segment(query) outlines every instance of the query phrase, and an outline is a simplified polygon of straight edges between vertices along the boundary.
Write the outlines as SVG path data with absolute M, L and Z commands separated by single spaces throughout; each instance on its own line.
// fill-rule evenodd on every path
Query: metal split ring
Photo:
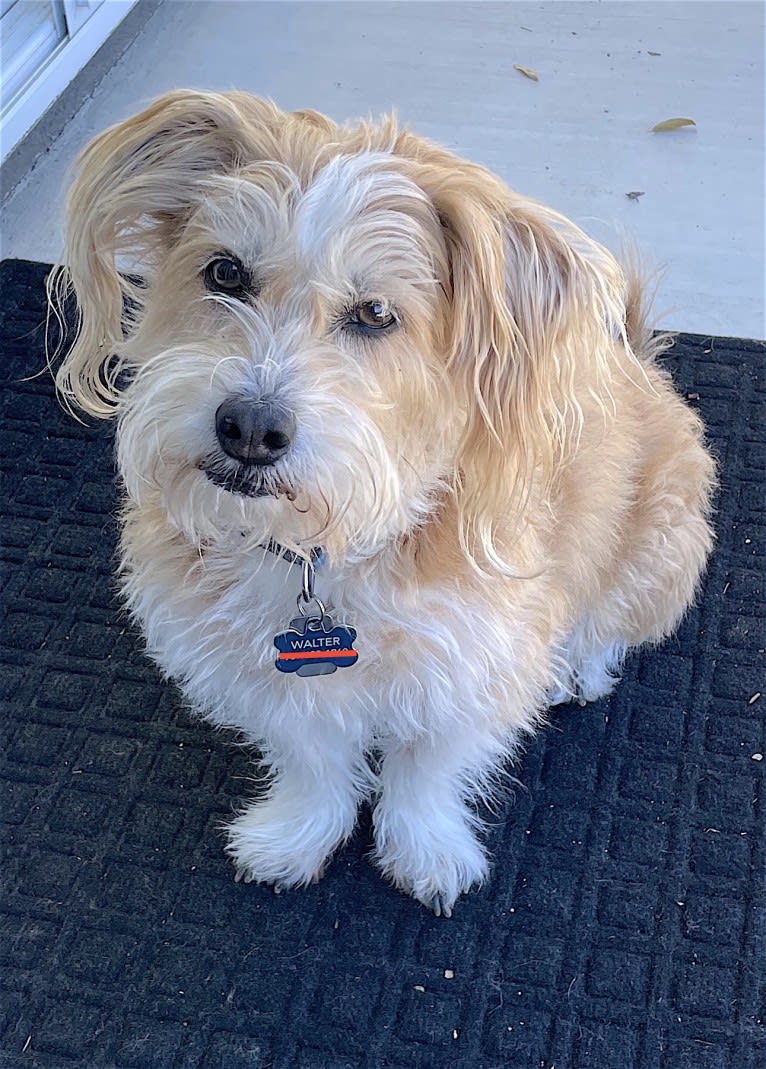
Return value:
M 319 598 L 315 597 L 307 601 L 300 594 L 297 600 L 297 607 L 299 612 L 302 617 L 307 618 L 309 627 L 314 623 L 318 626 L 316 627 L 324 626 L 327 619 L 326 609 L 324 604 Z M 318 611 L 309 613 L 308 606 L 312 604 L 317 607 Z

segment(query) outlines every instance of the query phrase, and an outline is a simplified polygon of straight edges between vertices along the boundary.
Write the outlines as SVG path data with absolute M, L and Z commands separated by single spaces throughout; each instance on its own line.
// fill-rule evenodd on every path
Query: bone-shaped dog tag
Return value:
M 358 633 L 354 628 L 334 624 L 332 619 L 326 612 L 316 616 L 300 616 L 291 620 L 288 628 L 274 636 L 274 644 L 279 652 L 274 665 L 279 671 L 305 677 L 310 676 L 332 674 L 338 669 L 354 665 L 358 659 L 358 653 L 353 645 Z

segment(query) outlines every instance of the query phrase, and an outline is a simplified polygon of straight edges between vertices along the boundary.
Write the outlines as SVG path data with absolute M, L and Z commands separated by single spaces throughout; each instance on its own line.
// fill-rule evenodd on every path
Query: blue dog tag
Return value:
M 353 645 L 357 635 L 356 629 L 340 625 L 335 625 L 331 617 L 324 612 L 319 616 L 301 616 L 291 620 L 288 628 L 274 636 L 274 644 L 279 652 L 274 665 L 279 671 L 305 677 L 310 676 L 332 674 L 339 668 L 350 667 L 358 661 L 358 653 Z

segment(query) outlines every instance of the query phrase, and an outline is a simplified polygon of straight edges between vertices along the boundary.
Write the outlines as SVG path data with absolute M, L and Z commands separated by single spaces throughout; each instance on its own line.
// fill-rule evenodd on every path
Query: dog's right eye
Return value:
M 204 272 L 204 280 L 207 289 L 215 293 L 220 293 L 242 299 L 247 296 L 249 288 L 249 278 L 243 266 L 237 259 L 230 257 L 217 257 L 208 263 Z

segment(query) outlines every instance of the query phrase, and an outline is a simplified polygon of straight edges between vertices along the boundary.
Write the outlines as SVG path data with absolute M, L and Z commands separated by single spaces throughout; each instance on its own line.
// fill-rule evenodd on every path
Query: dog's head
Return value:
M 612 257 L 557 214 L 513 193 L 490 173 L 385 122 L 344 128 L 313 112 L 284 113 L 270 103 L 245 95 L 180 91 L 161 98 L 141 114 L 106 131 L 86 149 L 69 199 L 67 263 L 79 310 L 79 333 L 57 376 L 64 399 L 99 417 L 119 415 L 118 460 L 128 494 L 139 502 L 151 498 L 189 539 L 203 542 L 237 528 L 290 545 L 325 544 L 332 554 L 366 555 L 414 529 L 453 496 L 464 551 L 477 562 L 502 564 L 498 523 L 514 529 L 532 480 L 549 479 L 578 423 L 577 389 L 596 388 L 606 350 L 624 335 L 623 279 Z

